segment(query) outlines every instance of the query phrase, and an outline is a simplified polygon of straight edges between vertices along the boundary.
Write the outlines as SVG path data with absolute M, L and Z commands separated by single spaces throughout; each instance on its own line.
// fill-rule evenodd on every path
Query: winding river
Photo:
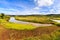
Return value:
M 52 26 L 52 24 L 46 24 L 34 23 L 30 22 L 20 21 L 17 20 L 13 17 L 11 17 L 9 21 L 10 22 L 12 22 L 22 24 L 31 24 L 38 27 L 41 26 Z

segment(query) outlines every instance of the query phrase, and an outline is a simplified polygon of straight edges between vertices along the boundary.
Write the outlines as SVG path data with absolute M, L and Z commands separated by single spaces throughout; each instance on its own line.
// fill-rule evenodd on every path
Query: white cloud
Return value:
M 32 8 L 37 10 L 41 8 L 38 7 L 34 7 L 36 8 Z
M 19 9 L 7 8 L 0 8 L 0 13 L 3 13 L 9 15 L 17 15 L 21 14 L 21 11 L 17 10 Z
M 39 7 L 46 6 L 51 6 L 54 2 L 54 0 L 34 0 L 36 5 L 38 5 L 33 9 L 39 9 Z
M 49 6 L 53 4 L 54 0 L 34 0 L 38 6 Z

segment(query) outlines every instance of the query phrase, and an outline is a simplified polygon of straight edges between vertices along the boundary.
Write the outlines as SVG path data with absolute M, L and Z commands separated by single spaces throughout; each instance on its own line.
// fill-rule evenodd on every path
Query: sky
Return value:
M 8 15 L 25 15 L 38 14 L 43 14 L 41 15 L 50 14 L 60 14 L 60 0 L 0 0 L 0 13 L 4 13 Z

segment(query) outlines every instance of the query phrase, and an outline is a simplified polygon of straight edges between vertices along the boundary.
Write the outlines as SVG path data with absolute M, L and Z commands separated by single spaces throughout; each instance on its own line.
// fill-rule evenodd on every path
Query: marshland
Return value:
M 0 15 L 0 40 L 60 40 L 60 23 L 59 19 L 60 21 L 60 16 L 58 15 L 59 16 L 53 15 L 13 15 L 15 16 L 10 15 L 6 15 L 2 13 Z M 55 20 L 55 21 L 54 22 L 54 20 Z M 56 22 L 56 20 L 57 20 L 57 21 Z M 58 21 L 59 21 L 59 22 L 58 23 Z

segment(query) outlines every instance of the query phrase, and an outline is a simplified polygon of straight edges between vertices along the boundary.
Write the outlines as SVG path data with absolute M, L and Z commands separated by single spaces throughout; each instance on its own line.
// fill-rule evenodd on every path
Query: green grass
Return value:
M 50 20 L 54 23 L 52 24 L 55 25 L 59 27 L 60 27 L 60 23 Z
M 26 21 L 31 22 L 40 23 L 44 24 L 43 23 L 45 24 L 46 23 L 52 23 L 49 17 L 43 16 L 30 16 L 22 17 L 24 16 L 20 17 L 16 16 L 16 18 L 15 16 L 16 20 Z
M 21 24 L 11 23 L 7 23 L 5 24 L 6 28 L 16 29 L 21 30 L 25 30 L 23 29 L 27 30 L 25 29 L 30 30 L 35 28 L 37 27 L 32 26 L 34 25 L 26 24 Z
M 37 28 L 33 26 L 34 25 L 28 24 L 20 24 L 9 22 L 6 21 L 2 19 L 0 19 L 0 22 L 2 26 L 3 24 L 5 28 L 12 29 L 23 30 L 31 30 Z

